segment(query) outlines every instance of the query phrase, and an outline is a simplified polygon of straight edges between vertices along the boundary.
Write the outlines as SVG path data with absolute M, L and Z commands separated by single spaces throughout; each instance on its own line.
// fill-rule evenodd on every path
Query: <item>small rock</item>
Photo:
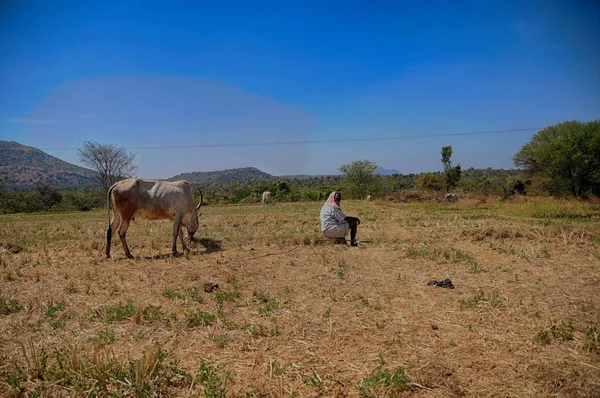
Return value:
M 203 288 L 206 293 L 210 293 L 219 287 L 218 284 L 214 284 L 210 282 L 206 282 L 205 284 L 204 282 Z
M 427 285 L 432 286 L 436 286 L 446 288 L 454 289 L 454 286 L 451 280 L 450 279 L 446 279 L 441 281 L 436 280 L 432 280 L 427 283 Z

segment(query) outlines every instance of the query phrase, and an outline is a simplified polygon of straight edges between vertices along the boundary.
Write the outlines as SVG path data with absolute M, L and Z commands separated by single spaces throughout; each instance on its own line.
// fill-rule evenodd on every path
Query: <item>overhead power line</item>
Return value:
M 476 135 L 499 134 L 522 132 L 537 130 L 542 130 L 543 127 L 526 128 L 469 132 L 437 134 L 416 134 L 396 136 L 360 138 L 333 139 L 321 140 L 278 141 L 260 142 L 232 143 L 202 144 L 174 145 L 144 146 L 126 147 L 124 149 L 135 150 L 172 149 L 201 148 L 236 147 L 249 147 L 272 146 L 317 144 L 330 143 L 368 142 L 398 140 L 424 138 L 429 138 Z M 74 150 L 79 148 L 67 147 L 48 147 L 44 148 L 37 148 L 43 150 Z M 22 149 L 20 148 L 3 148 L 6 149 Z

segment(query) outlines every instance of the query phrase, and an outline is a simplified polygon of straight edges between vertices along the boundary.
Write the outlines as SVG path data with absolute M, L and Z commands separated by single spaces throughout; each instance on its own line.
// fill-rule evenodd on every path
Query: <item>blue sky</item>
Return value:
M 155 1 L 0 1 L 0 138 L 46 149 L 47 153 L 78 164 L 77 148 L 86 140 L 120 145 L 137 151 L 140 177 L 163 178 L 185 171 L 208 171 L 252 165 L 275 175 L 336 173 L 340 165 L 362 158 L 405 173 L 441 170 L 441 146 L 453 145 L 453 161 L 467 167 L 513 168 L 512 157 L 531 137 L 535 131 L 477 135 L 343 142 L 349 139 L 424 135 L 542 127 L 572 119 L 587 121 L 600 118 L 600 3 L 596 1 L 266 1 L 247 2 Z M 323 140 L 335 142 L 272 146 L 203 146 L 226 144 Z

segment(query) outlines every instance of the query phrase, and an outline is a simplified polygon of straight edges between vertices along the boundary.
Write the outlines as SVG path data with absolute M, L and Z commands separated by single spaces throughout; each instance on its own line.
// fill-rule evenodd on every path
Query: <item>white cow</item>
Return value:
M 367 201 L 371 201 L 373 200 L 373 196 L 371 195 L 367 195 L 366 199 Z
M 457 194 L 453 193 L 446 193 L 444 197 L 445 201 L 450 202 L 456 202 L 459 200 L 459 196 Z
M 264 191 L 261 198 L 261 203 L 264 205 L 268 204 L 270 200 L 271 196 L 271 192 L 269 191 Z
M 177 255 L 177 237 L 179 236 L 184 251 L 188 251 L 183 238 L 183 228 L 185 227 L 190 240 L 198 228 L 199 210 L 203 201 L 203 196 L 200 190 L 200 203 L 196 206 L 194 202 L 191 188 L 188 182 L 184 180 L 172 182 L 155 180 L 145 180 L 132 178 L 120 181 L 111 186 L 108 192 L 108 203 L 109 225 L 107 233 L 106 257 L 110 258 L 111 239 L 114 232 L 118 231 L 127 258 L 133 258 L 126 241 L 126 234 L 131 220 L 137 216 L 150 220 L 173 219 L 172 250 L 173 255 Z

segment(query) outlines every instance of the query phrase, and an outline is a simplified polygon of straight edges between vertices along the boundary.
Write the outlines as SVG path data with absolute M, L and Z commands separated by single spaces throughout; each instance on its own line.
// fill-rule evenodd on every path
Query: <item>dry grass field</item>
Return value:
M 171 222 L 135 220 L 127 238 L 136 260 L 126 260 L 118 237 L 113 240 L 112 259 L 104 259 L 106 212 L 0 216 L 0 396 L 46 396 L 348 397 L 456 397 L 600 397 L 600 208 L 597 204 L 530 198 L 506 202 L 466 200 L 453 204 L 343 201 L 344 212 L 361 218 L 358 249 L 322 241 L 318 218 L 321 203 L 302 203 L 205 207 L 192 252 L 179 258 L 169 257 Z M 429 280 L 451 278 L 455 289 L 426 285 Z

